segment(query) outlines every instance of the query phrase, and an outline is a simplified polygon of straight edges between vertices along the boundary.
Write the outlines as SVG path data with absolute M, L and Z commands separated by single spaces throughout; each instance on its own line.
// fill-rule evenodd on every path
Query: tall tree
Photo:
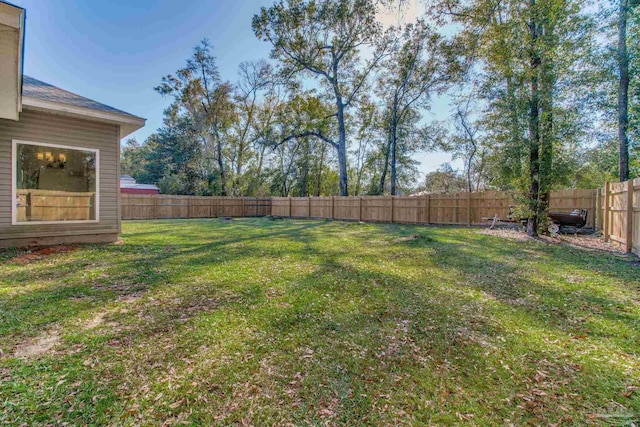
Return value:
M 318 163 L 318 173 L 322 174 L 325 152 L 318 146 L 325 143 L 310 136 L 317 131 L 329 137 L 333 136 L 330 124 L 330 108 L 311 91 L 294 94 L 289 99 L 278 106 L 275 118 L 272 125 L 264 135 L 262 140 L 276 156 L 276 185 L 271 186 L 277 193 L 287 196 L 295 189 L 297 193 L 306 195 L 310 194 L 311 172 L 314 163 Z
M 387 141 L 385 156 L 389 158 L 391 173 L 390 194 L 397 195 L 397 171 L 399 148 L 406 151 L 408 147 L 400 137 L 399 130 L 403 127 L 405 139 L 410 139 L 411 135 L 417 133 L 417 128 L 412 132 L 409 124 L 418 124 L 414 117 L 420 109 L 429 107 L 429 102 L 433 95 L 442 93 L 459 76 L 459 71 L 452 59 L 452 51 L 443 38 L 423 21 L 420 20 L 414 24 L 407 25 L 398 38 L 391 44 L 389 57 L 382 62 L 383 71 L 378 77 L 378 92 L 385 105 L 384 106 Z M 380 178 L 380 192 L 384 192 L 386 176 L 386 166 Z
M 212 54 L 210 42 L 205 39 L 194 50 L 193 56 L 188 60 L 186 66 L 180 69 L 175 74 L 162 77 L 162 83 L 154 89 L 163 95 L 171 95 L 174 99 L 173 103 L 177 114 L 188 118 L 195 133 L 195 138 L 199 139 L 204 147 L 205 154 L 211 159 L 217 167 L 217 178 L 216 193 L 223 196 L 228 195 L 228 173 L 225 159 L 227 138 L 231 126 L 237 119 L 236 107 L 232 99 L 233 87 L 230 83 L 221 80 L 215 58 Z
M 377 171 L 375 161 L 383 147 L 383 132 L 380 132 L 383 126 L 380 126 L 381 118 L 380 107 L 368 97 L 360 100 L 358 107 L 354 116 L 355 125 L 354 139 L 355 143 L 352 152 L 355 163 L 352 168 L 353 172 L 351 182 L 355 182 L 352 193 L 355 195 L 361 195 L 366 193 L 365 186 L 365 180 L 372 171 L 374 175 Z
M 331 138 L 319 130 L 311 130 L 299 134 L 300 137 L 316 137 L 335 148 L 338 159 L 340 178 L 340 195 L 348 196 L 347 141 L 347 110 L 353 105 L 365 84 L 369 75 L 383 55 L 384 48 L 375 48 L 382 35 L 381 25 L 376 21 L 376 2 L 371 0 L 281 0 L 272 6 L 261 10 L 253 19 L 253 30 L 257 37 L 272 44 L 271 56 L 282 62 L 284 74 L 293 75 L 303 72 L 317 78 L 326 90 L 325 95 L 333 101 L 334 109 L 331 114 L 336 121 L 337 139 Z M 361 55 L 361 49 L 375 49 L 371 59 L 365 62 Z
M 446 143 L 441 145 L 445 150 L 453 153 L 452 160 L 461 159 L 464 163 L 464 173 L 466 181 L 466 192 L 478 191 L 485 183 L 485 172 L 487 148 L 485 144 L 485 135 L 481 126 L 477 119 L 477 110 L 476 100 L 473 93 L 456 101 L 451 119 L 453 123 L 453 133 L 445 139 Z M 474 86 L 473 91 L 477 90 Z
M 234 101 L 237 106 L 237 120 L 233 121 L 230 138 L 231 143 L 230 152 L 230 164 L 233 175 L 231 182 L 231 193 L 236 196 L 242 195 L 246 192 L 247 188 L 244 182 L 245 171 L 253 157 L 254 142 L 260 137 L 259 131 L 260 125 L 256 123 L 260 115 L 260 98 L 263 92 L 268 92 L 275 82 L 270 65 L 264 60 L 241 63 L 239 69 L 239 80 L 235 87 Z
M 560 90 L 559 80 L 574 72 L 576 54 L 585 35 L 583 31 L 580 0 L 518 0 L 492 1 L 476 0 L 464 3 L 453 0 L 441 0 L 436 10 L 463 27 L 458 39 L 465 43 L 467 52 L 473 56 L 483 76 L 490 109 L 502 106 L 502 116 L 496 123 L 504 123 L 504 127 L 494 126 L 493 133 L 500 132 L 506 134 L 499 139 L 508 145 L 511 153 L 526 152 L 527 159 L 525 163 L 526 179 L 520 178 L 519 187 L 525 187 L 528 210 L 527 233 L 533 236 L 537 235 L 540 219 L 546 218 L 548 194 L 552 184 L 553 174 L 553 157 L 557 149 L 554 145 L 556 140 Z
M 628 137 L 629 117 L 629 87 L 630 83 L 629 68 L 630 59 L 627 44 L 627 29 L 632 7 L 638 6 L 639 0 L 618 0 L 617 35 L 617 54 L 616 59 L 618 71 L 618 107 L 617 105 L 618 127 L 619 157 L 619 180 L 622 182 L 629 179 L 629 141 Z

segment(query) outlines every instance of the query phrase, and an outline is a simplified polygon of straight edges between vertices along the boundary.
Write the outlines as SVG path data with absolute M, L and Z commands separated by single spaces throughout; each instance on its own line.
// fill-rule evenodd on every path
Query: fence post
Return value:
M 430 224 L 431 223 L 430 218 L 430 194 L 427 194 L 426 197 L 426 224 Z
M 335 197 L 333 196 L 331 196 L 331 219 L 334 220 L 335 214 Z
M 601 214 L 602 206 L 602 202 L 601 198 L 602 194 L 600 187 L 596 191 L 595 201 L 594 214 L 594 226 L 595 232 L 602 228 L 602 212 Z
M 307 197 L 308 205 L 308 218 L 311 218 L 311 196 L 309 196 Z
M 470 226 L 471 226 L 472 222 L 471 211 L 472 211 L 471 206 L 472 194 L 473 193 L 469 192 L 467 194 L 467 225 Z
M 391 223 L 394 223 L 395 218 L 394 215 L 394 196 L 392 195 L 390 196 L 391 204 Z
M 288 216 L 290 219 L 291 215 L 291 197 L 288 197 Z
M 358 209 L 359 213 L 358 220 L 360 223 L 362 220 L 362 198 L 360 197 L 358 197 L 359 205 Z
M 610 187 L 610 183 L 605 181 L 604 194 L 604 202 L 603 200 L 604 205 L 603 226 L 604 241 L 607 242 L 609 241 L 609 221 L 610 223 L 609 214 L 609 209 Z
M 626 232 L 626 241 L 625 245 L 626 249 L 626 252 L 631 252 L 633 247 L 633 234 L 634 226 L 633 228 L 634 210 L 633 202 L 634 190 L 633 179 L 627 180 L 627 208 L 626 223 L 627 227 Z
M 455 196 L 456 205 L 453 209 L 453 222 L 454 224 L 458 224 L 458 208 L 460 205 L 459 201 L 460 199 L 460 195 L 456 193 Z
M 150 215 L 150 219 L 157 219 L 159 218 L 158 203 L 159 198 L 156 196 L 154 196 L 153 201 L 154 201 L 153 205 L 153 209 L 151 209 L 152 215 Z

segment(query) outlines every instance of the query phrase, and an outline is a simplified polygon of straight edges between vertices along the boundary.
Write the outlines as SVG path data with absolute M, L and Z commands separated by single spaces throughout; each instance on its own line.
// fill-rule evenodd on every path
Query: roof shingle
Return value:
M 81 96 L 49 84 L 43 82 L 34 78 L 24 75 L 23 78 L 23 96 L 35 99 L 60 103 L 98 111 L 118 114 L 138 118 L 138 117 L 118 109 Z

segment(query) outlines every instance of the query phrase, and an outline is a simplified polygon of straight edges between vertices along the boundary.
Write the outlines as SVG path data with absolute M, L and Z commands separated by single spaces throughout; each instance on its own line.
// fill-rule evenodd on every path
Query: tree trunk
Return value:
M 469 157 L 467 165 L 467 171 L 466 175 L 467 185 L 467 190 L 468 192 L 472 192 L 473 191 L 471 181 L 471 168 L 472 160 L 473 160 L 472 156 L 469 156 Z
M 326 149 L 324 144 L 322 144 L 321 149 L 320 157 L 319 160 L 319 164 L 317 168 L 317 175 L 315 189 L 315 196 L 318 197 L 321 195 L 322 189 L 322 175 L 324 164 L 325 151 Z
M 309 197 L 309 183 L 310 155 L 310 147 L 309 138 L 305 137 L 303 141 L 303 149 L 304 149 L 302 162 L 301 167 L 301 176 L 299 184 L 299 193 L 301 197 Z
M 346 139 L 346 131 L 344 113 L 344 105 L 337 82 L 337 69 L 334 72 L 334 91 L 336 98 L 337 115 L 339 137 L 337 149 L 338 153 L 339 171 L 339 188 L 341 196 L 348 196 L 347 154 Z M 334 64 L 334 69 L 337 67 Z
M 530 184 L 528 196 L 529 212 L 529 217 L 527 223 L 527 234 L 533 237 L 537 237 L 538 233 L 538 214 L 539 208 L 538 203 L 540 178 L 539 173 L 540 165 L 539 161 L 540 141 L 539 116 L 539 86 L 538 77 L 541 60 L 538 51 L 537 41 L 539 36 L 539 31 L 537 23 L 535 10 L 536 0 L 529 0 L 529 13 L 531 14 L 529 23 L 530 37 L 530 53 L 529 51 L 531 80 L 530 83 L 529 118 L 528 129 L 529 127 L 529 156 Z
M 397 118 L 397 101 L 394 101 L 394 108 L 392 120 L 391 131 L 391 139 L 391 178 L 390 195 L 396 195 L 397 193 L 397 132 L 398 119 Z
M 242 143 L 240 143 L 238 149 L 237 159 L 234 177 L 233 182 L 233 186 L 232 191 L 234 196 L 238 196 L 242 195 L 241 192 L 241 180 L 243 164 L 243 156 L 245 148 Z
M 222 144 L 217 137 L 217 159 L 220 176 L 221 184 L 221 196 L 227 196 L 226 183 L 226 173 L 224 165 L 224 161 L 222 151 Z
M 397 183 L 397 178 L 396 161 L 397 153 L 396 155 L 397 147 L 396 138 L 393 134 L 391 144 L 391 176 L 390 195 L 396 195 L 397 191 L 396 187 Z
M 475 156 L 477 152 L 477 146 L 473 136 L 471 132 L 470 132 L 465 125 L 465 129 L 467 129 L 467 134 L 469 138 L 471 146 L 471 149 L 469 153 L 468 161 L 466 166 L 467 172 L 467 192 L 473 192 L 472 181 L 472 167 Z
M 540 127 L 541 131 L 540 162 L 540 188 L 538 214 L 539 228 L 546 232 L 549 224 L 548 212 L 552 179 L 553 153 L 554 138 L 553 107 L 553 89 L 556 80 L 554 74 L 553 65 L 547 56 L 542 64 L 541 87 L 541 120 Z
M 553 154 L 553 111 L 547 110 L 547 106 L 551 109 L 551 100 L 544 103 L 541 126 L 542 134 L 540 152 L 540 188 L 538 208 L 538 221 L 544 232 L 548 225 L 548 213 L 550 197 L 551 183 L 551 177 Z
M 390 152 L 391 152 L 391 137 L 389 136 L 388 140 L 384 154 L 384 160 L 383 169 L 380 177 L 379 188 L 379 194 L 384 194 L 386 183 L 386 177 L 388 172 Z
M 620 5 L 618 21 L 618 39 L 617 58 L 619 74 L 618 95 L 618 129 L 619 151 L 619 180 L 622 182 L 629 180 L 629 152 L 627 131 L 628 127 L 628 101 L 629 79 L 629 59 L 627 49 L 626 32 L 628 13 L 628 0 L 620 0 Z

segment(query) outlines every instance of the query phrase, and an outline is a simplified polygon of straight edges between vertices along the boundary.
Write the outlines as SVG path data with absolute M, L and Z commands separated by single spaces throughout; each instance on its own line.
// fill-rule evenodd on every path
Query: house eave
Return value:
M 145 125 L 146 119 L 140 117 L 104 111 L 100 111 L 51 101 L 27 97 L 23 97 L 22 102 L 23 108 L 27 110 L 40 111 L 69 117 L 80 118 L 86 120 L 119 125 L 121 130 L 120 137 L 123 138 L 140 129 Z

